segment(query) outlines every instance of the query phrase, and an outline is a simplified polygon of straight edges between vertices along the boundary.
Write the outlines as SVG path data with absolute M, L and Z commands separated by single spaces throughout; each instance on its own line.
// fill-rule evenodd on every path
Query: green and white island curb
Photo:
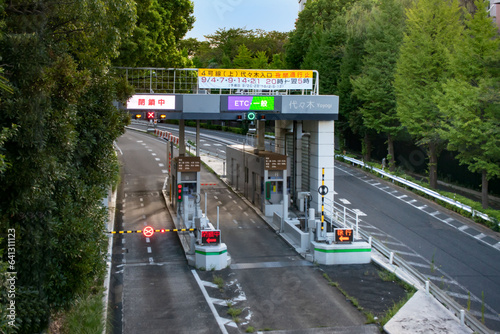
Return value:
M 318 242 L 312 241 L 310 246 L 314 249 L 313 253 L 314 255 L 313 262 L 324 265 L 353 264 L 367 264 L 371 262 L 371 245 L 365 241 L 355 241 L 350 244 L 336 244 L 334 243 L 330 244 L 322 242 Z
M 221 244 L 212 246 L 196 245 L 195 248 L 195 265 L 197 269 L 204 269 L 208 271 L 213 270 L 220 270 L 224 269 L 229 265 L 227 248 L 226 244 L 222 243 Z

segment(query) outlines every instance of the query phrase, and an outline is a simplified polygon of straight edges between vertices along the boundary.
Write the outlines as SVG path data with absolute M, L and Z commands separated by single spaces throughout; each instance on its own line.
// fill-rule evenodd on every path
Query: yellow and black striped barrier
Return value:
M 150 232 L 157 233 L 180 232 L 189 232 L 197 230 L 195 229 L 151 229 L 153 228 L 148 229 L 147 227 L 143 230 L 134 230 L 114 231 L 108 231 L 105 233 L 112 234 L 120 234 L 141 233 L 152 233 Z

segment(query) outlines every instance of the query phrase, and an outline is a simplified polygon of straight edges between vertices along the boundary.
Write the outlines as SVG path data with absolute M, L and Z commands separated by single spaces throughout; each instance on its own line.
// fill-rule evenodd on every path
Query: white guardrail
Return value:
M 359 228 L 360 219 L 358 213 L 337 202 L 327 201 L 325 207 L 325 219 L 329 224 L 335 222 L 349 228 L 352 228 L 355 232 L 356 239 L 370 240 L 373 249 L 389 260 L 389 263 L 402 269 L 414 279 L 421 287 L 425 287 L 425 291 L 430 294 L 441 303 L 447 307 L 459 320 L 462 325 L 466 325 L 476 333 L 486 334 L 493 333 L 484 324 L 451 297 L 442 290 L 421 273 L 409 264 L 395 252 L 386 247 L 383 243 L 376 238 L 365 231 Z M 399 275 L 395 270 L 394 272 L 399 278 L 414 286 L 414 282 L 407 281 L 404 277 Z M 416 285 L 415 288 L 420 288 Z
M 460 202 L 450 198 L 444 196 L 434 191 L 424 187 L 400 177 L 395 176 L 383 170 L 369 165 L 360 160 L 342 155 L 338 154 L 335 154 L 335 157 L 341 158 L 352 163 L 371 170 L 379 174 L 392 180 L 405 185 L 409 187 L 420 191 L 434 198 L 435 198 L 459 208 L 472 214 L 473 217 L 477 216 L 487 221 L 494 222 L 494 219 L 489 216 L 488 215 L 473 209 L 473 208 Z

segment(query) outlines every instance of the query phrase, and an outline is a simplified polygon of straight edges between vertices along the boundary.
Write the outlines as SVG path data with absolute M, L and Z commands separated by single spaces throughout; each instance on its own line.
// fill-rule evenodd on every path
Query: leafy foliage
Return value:
M 466 164 L 471 172 L 478 172 L 483 174 L 483 208 L 487 208 L 488 201 L 487 192 L 488 180 L 494 177 L 500 177 L 500 85 L 498 81 L 499 74 L 500 42 L 496 29 L 488 16 L 487 5 L 484 1 L 476 1 L 477 12 L 473 16 L 467 13 L 466 20 L 466 28 L 455 52 L 450 55 L 454 77 L 443 84 L 443 94 L 436 97 L 436 102 L 444 120 L 440 133 L 441 137 L 448 141 L 448 149 L 458 151 L 457 157 L 461 164 Z
M 137 21 L 132 33 L 123 42 L 120 48 L 120 57 L 114 61 L 117 66 L 139 67 L 189 67 L 191 64 L 186 54 L 183 54 L 177 47 L 180 40 L 192 27 L 194 22 L 192 2 L 188 0 L 137 0 L 136 12 L 137 14 Z
M 112 143 L 123 131 L 127 117 L 112 105 L 114 100 L 123 100 L 129 93 L 123 83 L 109 76 L 110 60 L 118 55 L 121 37 L 129 35 L 134 27 L 135 17 L 135 1 L 90 0 L 67 2 L 58 0 L 38 1 L 14 0 L 2 7 L 0 50 L 5 70 L 12 92 L 0 91 L 0 127 L 10 129 L 2 131 L 2 154 L 9 165 L 2 162 L 0 177 L 0 224 L 2 231 L 16 229 L 16 319 L 19 333 L 41 332 L 46 327 L 50 313 L 66 307 L 79 295 L 83 295 L 98 283 L 105 267 L 106 241 L 102 231 L 107 214 L 101 203 L 118 172 L 118 166 Z M 1 301 L 4 305 L 6 296 L 1 295 Z
M 455 51 L 454 49 L 457 44 L 457 39 L 463 29 L 460 19 L 460 10 L 457 1 L 453 0 L 446 1 L 436 0 L 417 0 L 408 11 L 407 30 L 400 51 L 395 77 L 395 86 L 397 105 L 397 114 L 402 124 L 416 140 L 418 144 L 426 147 L 429 157 L 429 178 L 431 187 L 437 188 L 437 157 L 443 145 L 439 132 L 441 116 L 434 99 L 442 90 L 442 85 L 450 76 L 450 65 L 447 55 Z

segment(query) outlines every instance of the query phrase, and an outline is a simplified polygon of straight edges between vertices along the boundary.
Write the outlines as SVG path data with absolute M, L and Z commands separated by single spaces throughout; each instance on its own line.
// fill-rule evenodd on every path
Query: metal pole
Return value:
M 321 226 L 322 236 L 325 236 L 324 223 L 324 192 L 322 192 L 322 207 L 321 222 Z M 324 178 L 325 168 L 322 168 L 322 186 L 324 186 Z
M 217 228 L 215 229 L 219 230 L 219 206 L 217 206 Z
M 207 192 L 205 192 L 205 215 L 208 219 L 207 208 Z

